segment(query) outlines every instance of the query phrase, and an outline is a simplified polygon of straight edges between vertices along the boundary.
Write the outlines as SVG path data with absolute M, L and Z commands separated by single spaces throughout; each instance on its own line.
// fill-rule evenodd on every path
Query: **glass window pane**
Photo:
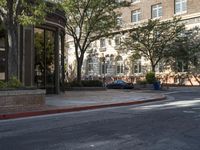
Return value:
M 141 17 L 141 15 L 140 10 L 134 10 L 136 11 L 132 11 L 132 22 L 136 22 L 140 21 Z
M 35 82 L 37 86 L 37 87 L 41 88 L 45 88 L 45 63 L 44 58 L 45 60 L 44 45 L 44 30 L 42 29 L 35 28 L 34 31 L 35 40 L 34 38 L 35 46 Z
M 2 28 L 1 23 L 0 21 L 0 80 L 5 80 L 6 63 L 6 58 L 5 43 L 5 30 Z
M 176 15 L 178 13 L 185 13 L 183 12 L 187 11 L 187 0 L 175 0 L 175 11 Z
M 35 84 L 36 84 L 38 88 L 46 89 L 47 91 L 47 93 L 54 93 L 55 91 L 55 43 L 55 35 L 54 31 L 43 29 L 36 28 L 34 29 L 35 37 Z
M 152 18 L 155 18 L 163 16 L 162 15 L 162 4 L 155 4 L 157 5 L 153 5 L 152 8 Z
M 187 10 L 187 6 L 186 2 L 183 2 L 182 5 L 182 11 L 186 11 Z

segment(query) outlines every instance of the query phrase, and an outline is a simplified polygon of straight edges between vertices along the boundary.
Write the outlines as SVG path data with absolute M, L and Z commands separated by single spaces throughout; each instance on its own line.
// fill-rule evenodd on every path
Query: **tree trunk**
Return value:
M 83 56 L 79 56 L 81 57 L 77 58 L 77 81 L 80 85 L 81 84 L 81 80 L 82 72 L 81 74 L 82 69 L 81 71 L 83 62 Z
M 152 68 L 152 72 L 155 72 L 155 66 L 153 64 Z
M 8 64 L 8 79 L 9 79 L 14 76 L 18 78 L 18 39 L 17 26 L 8 23 L 7 26 L 7 41 L 8 39 L 7 43 L 8 43 L 7 47 L 8 61 L 7 60 Z
M 9 79 L 14 76 L 18 78 L 19 78 L 18 75 L 18 37 L 17 24 L 14 11 L 14 4 L 15 4 L 14 0 L 10 0 L 8 1 L 7 2 L 7 9 L 8 9 L 6 22 L 7 38 L 7 43 L 8 43 L 6 47 L 7 49 L 7 55 L 8 53 L 7 62 L 8 62 L 7 64 L 8 70 L 7 74 L 8 78 Z
M 155 65 L 151 59 L 151 71 L 154 72 L 155 72 Z

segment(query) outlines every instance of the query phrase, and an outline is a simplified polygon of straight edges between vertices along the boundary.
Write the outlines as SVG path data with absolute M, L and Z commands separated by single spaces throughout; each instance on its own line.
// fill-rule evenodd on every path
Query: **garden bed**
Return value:
M 105 90 L 107 89 L 103 86 L 103 82 L 99 80 L 81 80 L 81 81 L 79 84 L 77 81 L 73 81 L 71 82 L 65 83 L 65 90 L 68 91 L 100 91 Z
M 67 91 L 102 91 L 107 89 L 104 87 L 70 87 L 65 89 Z
M 153 90 L 154 89 L 153 84 L 134 84 L 134 89 L 144 89 Z

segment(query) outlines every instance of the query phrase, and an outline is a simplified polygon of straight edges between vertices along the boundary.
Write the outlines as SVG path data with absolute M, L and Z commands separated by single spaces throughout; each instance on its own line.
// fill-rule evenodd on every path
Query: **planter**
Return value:
M 18 108 L 41 106 L 45 104 L 45 95 L 46 91 L 44 90 L 36 89 L 32 89 L 28 88 L 30 89 L 9 89 L 0 90 L 0 109 Z

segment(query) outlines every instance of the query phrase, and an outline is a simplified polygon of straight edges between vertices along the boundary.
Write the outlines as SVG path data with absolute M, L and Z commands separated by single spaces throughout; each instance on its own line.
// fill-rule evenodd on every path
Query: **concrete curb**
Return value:
M 46 110 L 37 111 L 29 112 L 23 112 L 11 114 L 0 114 L 0 120 L 8 119 L 12 119 L 26 117 L 36 116 L 43 115 L 54 114 L 58 113 L 73 112 L 87 110 L 98 109 L 103 108 L 114 107 L 125 106 L 132 105 L 141 104 L 145 103 L 158 101 L 166 99 L 166 96 L 164 95 L 161 96 L 157 98 L 153 98 L 144 100 L 133 101 L 127 102 L 111 103 L 105 104 L 94 105 L 84 106 L 76 107 L 66 108 L 62 108 Z

